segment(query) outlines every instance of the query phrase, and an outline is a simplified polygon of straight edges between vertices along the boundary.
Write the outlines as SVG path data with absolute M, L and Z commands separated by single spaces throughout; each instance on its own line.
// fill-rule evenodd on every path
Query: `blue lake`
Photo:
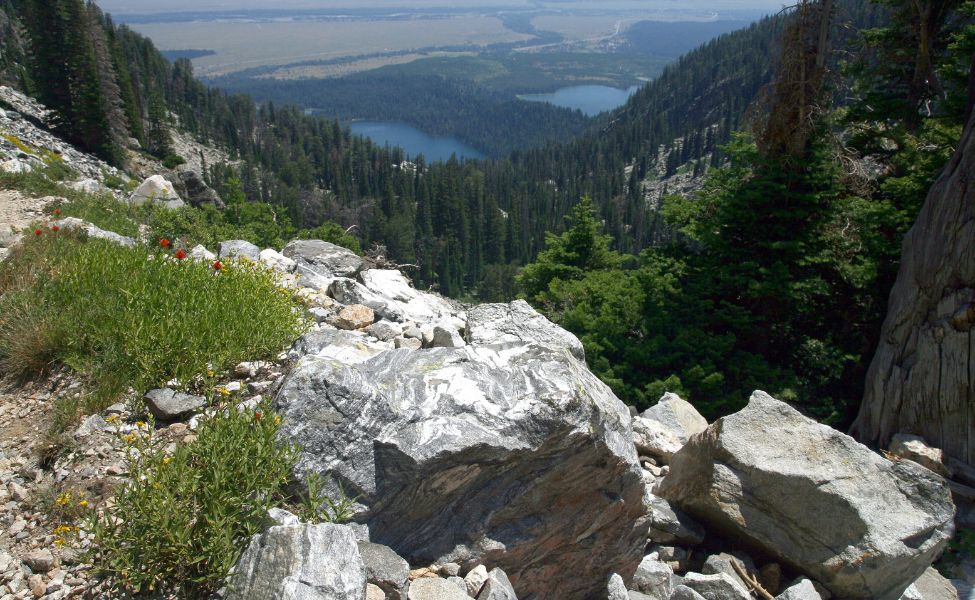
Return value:
M 473 147 L 454 138 L 432 136 L 408 124 L 398 122 L 364 121 L 353 121 L 350 125 L 353 134 L 369 138 L 376 144 L 383 145 L 397 146 L 401 148 L 411 157 L 423 154 L 427 162 L 446 161 L 455 153 L 458 158 L 479 159 L 485 158 L 483 154 Z
M 550 103 L 556 106 L 579 110 L 590 117 L 622 106 L 641 86 L 635 86 L 624 89 L 598 85 L 582 85 L 561 88 L 552 93 L 540 94 L 527 94 L 518 96 L 521 100 Z

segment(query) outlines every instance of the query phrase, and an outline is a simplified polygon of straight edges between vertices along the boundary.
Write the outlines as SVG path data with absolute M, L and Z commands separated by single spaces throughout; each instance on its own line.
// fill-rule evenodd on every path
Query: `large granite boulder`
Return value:
M 326 289 L 336 277 L 352 277 L 363 267 L 363 259 L 350 250 L 334 244 L 320 240 L 295 240 L 286 245 L 282 252 L 284 256 L 296 261 L 296 271 L 301 277 L 302 285 L 318 289 Z
M 299 477 L 316 472 L 336 479 L 361 505 L 355 520 L 369 525 L 373 542 L 384 544 L 414 564 L 457 563 L 468 569 L 480 564 L 504 569 L 520 597 L 580 600 L 606 592 L 606 581 L 613 571 L 630 578 L 642 559 L 648 528 L 643 485 L 626 407 L 565 347 L 552 342 L 570 336 L 534 313 L 532 326 L 523 329 L 520 345 L 511 340 L 498 347 L 436 348 L 420 352 L 403 349 L 389 350 L 353 365 L 318 356 L 304 356 L 284 382 L 277 397 L 284 437 L 302 447 L 297 469 Z M 471 333 L 481 339 L 491 339 L 473 319 Z
M 895 600 L 941 554 L 952 534 L 954 509 L 946 483 L 925 469 L 907 461 L 891 462 L 839 432 L 805 417 L 792 408 L 762 392 L 754 392 L 746 409 L 715 422 L 703 433 L 693 437 L 673 458 L 670 473 L 654 491 L 678 504 L 694 516 L 750 544 L 820 581 L 836 596 L 853 599 Z
M 228 584 L 227 600 L 363 600 L 366 590 L 366 573 L 353 530 L 346 526 L 332 524 L 273 526 L 253 538 L 239 560 Z
M 147 203 L 158 205 L 172 209 L 181 207 L 185 205 L 177 192 L 173 184 L 161 175 L 154 175 L 144 180 L 132 193 L 128 199 L 128 203 L 135 206 L 140 206 Z

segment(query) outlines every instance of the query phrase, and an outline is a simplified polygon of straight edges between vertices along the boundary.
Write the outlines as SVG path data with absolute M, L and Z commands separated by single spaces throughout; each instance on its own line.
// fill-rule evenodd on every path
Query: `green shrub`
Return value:
M 174 154 L 169 154 L 164 158 L 162 162 L 163 166 L 169 169 L 173 169 L 178 166 L 186 163 L 186 160 L 182 156 Z
M 95 538 L 90 558 L 97 574 L 108 577 L 118 587 L 132 593 L 153 591 L 175 593 L 182 597 L 202 598 L 219 588 L 251 536 L 261 531 L 266 524 L 268 508 L 284 505 L 286 489 L 297 455 L 294 447 L 278 441 L 279 418 L 262 406 L 255 410 L 228 408 L 201 423 L 196 441 L 178 446 L 170 455 L 152 435 L 152 424 L 142 424 L 138 431 L 121 436 L 127 445 L 128 482 L 117 489 L 113 506 L 91 517 L 85 525 Z
M 278 289 L 274 275 L 259 265 L 228 264 L 216 272 L 210 264 L 189 260 L 177 260 L 169 249 L 141 247 L 126 249 L 101 240 L 44 229 L 41 236 L 30 235 L 0 267 L 0 372 L 27 378 L 60 363 L 91 377 L 91 388 L 102 404 L 113 400 L 131 386 L 137 393 L 174 379 L 187 384 L 212 369 L 220 371 L 241 361 L 274 356 L 298 336 L 305 327 L 292 294 Z

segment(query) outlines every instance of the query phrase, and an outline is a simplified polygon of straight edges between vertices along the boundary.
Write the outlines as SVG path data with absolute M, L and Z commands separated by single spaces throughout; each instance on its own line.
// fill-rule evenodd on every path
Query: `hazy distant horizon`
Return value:
M 437 8 L 518 7 L 597 9 L 641 9 L 680 10 L 688 7 L 684 0 L 606 0 L 602 1 L 584 0 L 280 0 L 270 3 L 266 0 L 95 0 L 104 11 L 116 14 L 137 14 L 206 11 L 275 10 L 294 10 L 356 8 Z M 787 4 L 781 0 L 701 0 L 694 3 L 694 9 L 707 10 L 744 11 L 750 10 L 775 11 Z

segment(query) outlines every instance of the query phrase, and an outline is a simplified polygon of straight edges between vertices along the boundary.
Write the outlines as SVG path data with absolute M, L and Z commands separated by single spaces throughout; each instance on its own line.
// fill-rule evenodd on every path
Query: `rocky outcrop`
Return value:
M 188 203 L 195 207 L 208 206 L 212 206 L 219 209 L 225 208 L 224 203 L 216 191 L 208 186 L 197 172 L 189 170 L 179 171 L 178 177 L 186 191 L 185 198 Z
M 568 334 L 522 304 L 481 306 L 471 312 L 467 327 L 470 338 L 481 342 L 459 348 L 435 348 L 423 351 L 388 350 L 354 364 L 314 355 L 301 359 L 278 393 L 277 404 L 284 417 L 282 435 L 301 446 L 298 474 L 318 473 L 336 478 L 362 506 L 355 520 L 368 524 L 374 541 L 388 546 L 413 564 L 456 562 L 468 569 L 478 564 L 503 568 L 519 597 L 582 599 L 606 592 L 606 581 L 614 571 L 629 579 L 643 557 L 647 531 L 642 483 L 626 407 L 576 358 L 580 344 Z
M 352 529 L 341 524 L 275 526 L 254 537 L 240 558 L 228 585 L 227 600 L 266 600 L 271 598 L 313 600 L 361 600 L 365 597 L 366 573 Z
M 53 113 L 31 98 L 7 86 L 0 86 L 0 132 L 5 137 L 0 137 L 0 163 L 12 170 L 24 171 L 35 168 L 39 169 L 54 162 L 68 167 L 77 173 L 82 180 L 91 179 L 101 182 L 107 174 L 128 181 L 128 176 L 114 167 L 89 154 L 83 153 L 48 130 L 50 117 Z
M 968 124 L 954 156 L 930 191 L 916 222 L 904 239 L 899 273 L 889 299 L 888 313 L 883 325 L 877 351 L 868 371 L 864 399 L 851 433 L 866 443 L 886 447 L 893 435 L 902 432 L 919 435 L 951 455 L 975 465 L 975 386 L 972 379 L 975 363 L 975 344 L 973 340 L 975 321 L 975 186 L 971 183 L 975 168 L 975 120 L 974 116 Z
M 746 409 L 713 423 L 705 432 L 694 437 L 673 457 L 670 473 L 657 488 L 659 494 L 675 502 L 700 520 L 749 544 L 818 580 L 838 597 L 895 600 L 941 554 L 953 532 L 954 511 L 947 485 L 941 478 L 908 461 L 889 462 L 847 436 L 807 418 L 762 392 L 754 393 Z
M 352 277 L 363 267 L 363 260 L 353 252 L 340 246 L 320 240 L 295 240 L 286 245 L 282 252 L 284 256 L 296 262 L 296 271 L 302 278 L 302 285 L 316 289 L 326 289 L 336 277 Z
M 90 238 L 103 239 L 122 246 L 129 247 L 135 247 L 136 241 L 134 238 L 123 236 L 114 232 L 103 230 L 88 222 L 74 217 L 68 217 L 54 222 L 51 224 L 66 230 L 74 230 L 81 231 Z

